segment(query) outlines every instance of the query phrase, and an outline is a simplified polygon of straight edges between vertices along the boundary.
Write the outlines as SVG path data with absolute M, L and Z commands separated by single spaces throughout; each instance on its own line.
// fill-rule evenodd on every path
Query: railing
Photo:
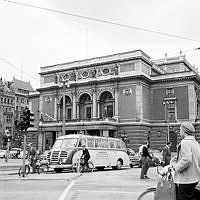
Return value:
M 80 119 L 69 119 L 71 120 L 67 119 L 65 121 L 66 123 L 81 122 L 86 122 L 103 121 L 116 122 L 117 120 L 113 118 L 84 118 Z M 62 120 L 47 120 L 49 121 L 44 121 L 41 123 L 45 124 L 60 123 L 62 123 Z

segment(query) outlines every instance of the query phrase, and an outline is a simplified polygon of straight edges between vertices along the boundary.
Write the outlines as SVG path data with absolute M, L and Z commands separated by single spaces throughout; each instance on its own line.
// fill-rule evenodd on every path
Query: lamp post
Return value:
M 171 103 L 167 100 L 165 100 L 164 99 L 163 104 L 165 108 L 165 118 L 167 121 L 167 142 L 170 142 L 169 135 L 169 116 L 167 112 L 167 106 Z
M 62 135 L 65 135 L 65 117 L 66 119 L 65 115 L 66 111 L 65 106 L 65 96 L 66 84 L 69 89 L 69 82 L 70 81 L 61 79 L 60 81 L 63 85 L 63 96 L 62 94 L 63 98 L 63 111 L 62 126 Z

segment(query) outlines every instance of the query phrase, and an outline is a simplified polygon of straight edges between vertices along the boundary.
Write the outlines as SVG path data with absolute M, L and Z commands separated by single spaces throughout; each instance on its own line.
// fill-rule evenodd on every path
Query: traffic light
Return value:
M 33 125 L 34 119 L 34 113 L 33 113 L 27 108 L 25 108 L 24 112 L 23 110 L 23 115 L 22 119 L 23 121 L 21 122 L 24 122 L 20 125 L 24 128 L 21 129 L 26 130 L 30 127 L 34 127 L 34 123 Z
M 30 111 L 29 116 L 29 127 L 34 127 L 34 113 L 29 110 Z

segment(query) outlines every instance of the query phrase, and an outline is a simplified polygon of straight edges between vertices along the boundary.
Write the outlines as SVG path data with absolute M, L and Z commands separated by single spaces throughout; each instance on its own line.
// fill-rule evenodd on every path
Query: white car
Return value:
M 5 158 L 6 152 L 6 150 L 0 150 L 0 158 Z

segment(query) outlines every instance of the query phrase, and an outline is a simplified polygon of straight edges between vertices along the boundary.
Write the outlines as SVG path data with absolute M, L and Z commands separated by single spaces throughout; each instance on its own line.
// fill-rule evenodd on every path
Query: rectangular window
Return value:
M 108 105 L 107 107 L 108 117 L 111 118 L 113 117 L 113 106 L 112 105 Z
M 166 89 L 166 95 L 174 94 L 174 89 L 173 88 L 170 88 Z
M 87 146 L 90 148 L 94 148 L 94 139 L 92 138 L 87 138 Z
M 116 142 L 115 140 L 115 144 L 117 149 L 121 149 L 121 146 L 120 141 L 117 140 Z
M 71 120 L 71 108 L 68 108 L 67 111 L 67 120 Z
M 115 140 L 109 140 L 109 148 L 115 148 L 114 141 Z
M 106 139 L 102 139 L 102 148 L 108 148 L 108 140 Z
M 91 117 L 91 107 L 86 107 L 86 119 L 90 119 Z
M 174 103 L 169 104 L 167 106 L 167 111 L 169 123 L 171 120 L 171 122 L 176 120 L 176 109 L 175 105 L 177 104 Z
M 101 148 L 101 139 L 99 138 L 97 139 L 95 139 L 95 148 Z

